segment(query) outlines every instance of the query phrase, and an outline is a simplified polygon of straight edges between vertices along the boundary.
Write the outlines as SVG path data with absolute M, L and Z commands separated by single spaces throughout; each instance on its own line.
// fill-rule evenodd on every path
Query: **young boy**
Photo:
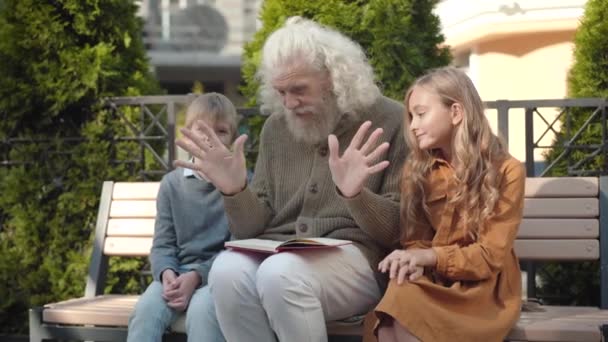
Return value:
M 163 176 L 157 199 L 157 212 L 153 242 L 150 257 L 153 281 L 141 296 L 129 321 L 128 334 L 128 341 L 161 341 L 164 332 L 177 318 L 181 312 L 186 312 L 186 330 L 189 341 L 224 341 L 216 322 L 212 323 L 216 331 L 202 331 L 201 327 L 210 325 L 200 324 L 201 320 L 214 319 L 215 314 L 205 312 L 206 308 L 213 307 L 204 303 L 212 300 L 207 285 L 207 276 L 213 261 L 230 235 L 220 192 L 202 175 L 188 169 L 178 168 Z M 188 107 L 186 117 L 186 128 L 196 128 L 196 121 L 201 120 L 214 129 L 221 142 L 227 146 L 231 144 L 237 134 L 237 113 L 232 103 L 225 96 L 215 93 L 209 93 L 197 97 Z

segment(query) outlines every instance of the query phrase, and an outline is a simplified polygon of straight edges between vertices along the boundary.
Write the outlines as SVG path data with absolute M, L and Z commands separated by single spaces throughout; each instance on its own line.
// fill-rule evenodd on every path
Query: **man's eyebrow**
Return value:
M 307 85 L 303 84 L 296 84 L 291 87 L 291 90 L 299 90 L 303 89 L 307 87 Z

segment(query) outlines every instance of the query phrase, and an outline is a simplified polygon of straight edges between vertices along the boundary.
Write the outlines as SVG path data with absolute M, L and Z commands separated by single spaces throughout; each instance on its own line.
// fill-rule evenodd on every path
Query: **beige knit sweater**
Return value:
M 346 117 L 341 120 L 334 134 L 338 137 L 341 153 L 346 149 L 361 123 L 368 119 L 373 122 L 372 128 L 382 127 L 384 131 L 381 141 L 389 141 L 390 147 L 386 157 L 391 162 L 387 169 L 370 177 L 364 190 L 356 197 L 347 199 L 339 195 L 332 180 L 328 162 L 327 140 L 319 145 L 312 145 L 296 141 L 288 129 L 284 117 L 277 115 L 270 115 L 262 129 L 259 154 L 252 182 L 245 190 L 233 196 L 223 196 L 231 231 L 235 238 L 242 239 L 255 237 L 276 240 L 285 240 L 297 237 L 327 237 L 352 240 L 366 255 L 373 269 L 390 248 L 394 248 L 399 238 L 399 182 L 401 169 L 406 153 L 402 131 L 402 117 L 404 109 L 402 104 L 381 96 L 372 107 L 362 113 L 357 121 Z

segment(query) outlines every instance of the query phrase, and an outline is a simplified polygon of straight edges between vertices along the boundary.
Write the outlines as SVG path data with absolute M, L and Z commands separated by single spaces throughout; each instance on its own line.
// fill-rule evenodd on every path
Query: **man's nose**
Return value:
M 288 93 L 286 94 L 285 94 L 283 99 L 284 103 L 284 105 L 287 109 L 292 110 L 298 107 L 299 103 L 299 101 L 296 96 L 295 96 Z

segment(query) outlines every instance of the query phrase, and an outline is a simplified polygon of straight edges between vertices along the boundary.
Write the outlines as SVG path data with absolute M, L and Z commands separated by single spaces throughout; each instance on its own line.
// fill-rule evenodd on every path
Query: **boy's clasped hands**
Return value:
M 396 250 L 391 253 L 380 262 L 378 266 L 378 270 L 383 273 L 389 272 L 390 279 L 395 279 L 400 286 L 405 280 L 414 281 L 424 274 L 424 267 L 435 267 L 437 260 L 437 256 L 435 252 L 431 247 L 427 249 L 418 249 Z
M 168 306 L 180 312 L 185 311 L 194 292 L 201 282 L 200 276 L 194 271 L 188 272 L 178 275 L 171 269 L 168 269 L 163 272 L 162 277 L 163 290 L 162 297 L 166 301 Z

